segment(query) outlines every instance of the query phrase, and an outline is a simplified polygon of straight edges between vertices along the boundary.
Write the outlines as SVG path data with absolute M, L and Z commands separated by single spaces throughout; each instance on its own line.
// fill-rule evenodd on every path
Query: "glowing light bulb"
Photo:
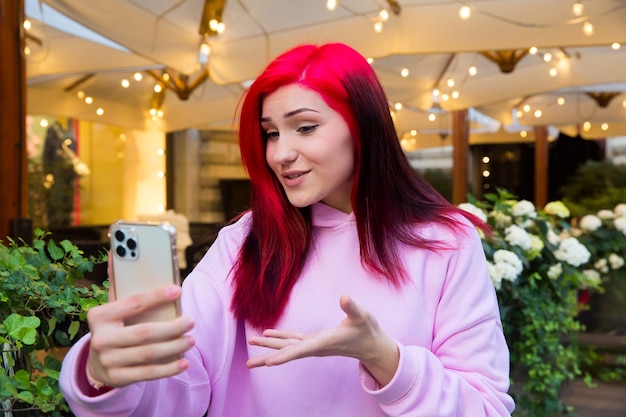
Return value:
M 337 5 L 337 1 L 335 0 L 327 0 L 326 5 L 327 10 L 332 11 L 333 11 L 336 9 Z
M 573 15 L 577 16 L 581 16 L 584 12 L 584 6 L 581 1 L 580 3 L 578 1 L 574 3 L 572 7 L 572 11 Z
M 459 17 L 464 20 L 468 20 L 471 16 L 471 9 L 469 6 L 465 5 L 459 9 Z

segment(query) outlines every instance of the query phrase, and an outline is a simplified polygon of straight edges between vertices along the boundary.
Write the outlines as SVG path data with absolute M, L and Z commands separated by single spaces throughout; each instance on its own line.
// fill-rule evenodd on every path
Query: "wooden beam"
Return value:
M 23 54 L 24 44 L 23 26 L 24 14 L 24 0 L 0 0 L 0 68 L 0 92 L 0 159 L 0 240 L 6 241 L 6 236 L 15 235 L 12 231 L 11 224 L 17 224 L 18 219 L 26 216 L 27 210 L 25 123 L 25 99 L 26 95 L 25 66 Z
M 453 133 L 452 131 L 453 153 L 452 184 L 452 203 L 456 205 L 467 201 L 468 183 L 468 165 L 469 143 L 469 135 L 468 110 L 460 110 L 452 112 Z
M 548 148 L 548 139 L 547 128 L 544 126 L 537 126 L 534 128 L 535 138 L 535 175 L 534 194 L 536 207 L 542 208 L 548 203 L 548 163 L 549 159 Z

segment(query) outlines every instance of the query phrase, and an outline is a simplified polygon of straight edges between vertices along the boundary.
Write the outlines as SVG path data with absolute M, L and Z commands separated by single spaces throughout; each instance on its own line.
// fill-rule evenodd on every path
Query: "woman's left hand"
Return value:
M 250 368 L 283 364 L 293 360 L 307 357 L 340 356 L 352 357 L 358 359 L 361 363 L 379 383 L 382 387 L 391 381 L 397 369 L 399 360 L 399 352 L 395 341 L 382 331 L 376 319 L 366 310 L 357 305 L 348 295 L 343 295 L 340 300 L 340 306 L 347 316 L 337 327 L 326 329 L 309 334 L 271 329 L 265 330 L 262 336 L 254 336 L 249 339 L 249 344 L 274 349 L 271 353 L 249 359 L 246 365 Z

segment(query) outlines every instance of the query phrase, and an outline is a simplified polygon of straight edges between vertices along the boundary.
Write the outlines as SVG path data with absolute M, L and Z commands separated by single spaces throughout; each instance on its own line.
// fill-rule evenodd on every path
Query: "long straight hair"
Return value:
M 415 225 L 432 222 L 443 223 L 459 234 L 463 228 L 456 214 L 466 217 L 476 226 L 485 227 L 476 217 L 450 204 L 412 169 L 399 143 L 386 96 L 375 73 L 363 56 L 349 46 L 338 42 L 319 45 L 302 45 L 287 51 L 271 62 L 249 88 L 242 100 L 240 109 L 239 140 L 243 164 L 251 179 L 251 227 L 238 255 L 233 271 L 234 292 L 231 308 L 237 317 L 260 329 L 273 326 L 281 316 L 287 304 L 290 293 L 302 270 L 311 246 L 312 232 L 310 207 L 298 208 L 290 204 L 278 180 L 266 162 L 264 137 L 260 121 L 264 98 L 284 85 L 297 84 L 318 93 L 330 107 L 339 113 L 348 125 L 355 147 L 355 169 L 351 200 L 359 238 L 361 262 L 374 275 L 399 287 L 408 277 L 397 251 L 399 242 L 428 250 L 452 249 L 441 241 L 425 239 L 414 232 Z

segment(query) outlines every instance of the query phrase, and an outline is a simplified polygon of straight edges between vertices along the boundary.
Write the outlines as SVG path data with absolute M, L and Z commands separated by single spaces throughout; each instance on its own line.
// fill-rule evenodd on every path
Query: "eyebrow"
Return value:
M 318 111 L 308 108 L 300 108 L 293 110 L 283 114 L 283 119 L 286 119 L 300 113 L 309 111 L 319 113 Z M 272 120 L 270 117 L 262 117 L 260 122 L 268 122 Z

